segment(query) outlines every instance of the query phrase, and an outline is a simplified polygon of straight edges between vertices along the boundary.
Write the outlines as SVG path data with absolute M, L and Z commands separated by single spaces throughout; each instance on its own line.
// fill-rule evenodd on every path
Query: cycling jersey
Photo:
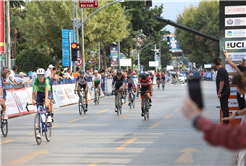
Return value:
M 162 74 L 161 77 L 164 81 L 165 79 L 165 74 Z
M 37 77 L 34 81 L 33 92 L 34 90 L 35 92 L 37 87 L 37 91 L 42 92 L 45 92 L 45 88 L 48 87 L 50 92 L 51 88 L 49 83 L 49 79 L 46 77 L 44 77 L 44 81 L 41 83 L 38 79 Z
M 93 74 L 92 81 L 94 80 L 95 83 L 100 83 L 101 77 L 101 75 L 99 73 L 96 78 L 95 74 L 94 76 Z
M 156 77 L 159 78 L 160 76 L 159 72 L 158 74 L 157 72 Z
M 142 78 L 139 78 L 138 81 L 138 86 L 141 86 L 142 84 L 142 87 L 147 87 L 151 85 L 152 85 L 152 81 L 151 81 L 150 77 L 147 77 L 145 82 L 143 82 Z
M 79 85 L 85 85 L 87 81 L 87 77 L 86 79 L 85 75 L 82 79 L 79 75 L 77 78 L 77 80 Z
M 132 80 L 134 79 L 129 80 L 127 79 L 125 83 L 126 84 L 128 85 L 128 91 L 132 88 L 130 87 L 135 87 L 136 86 L 134 81 Z
M 3 89 L 3 99 L 6 100 L 6 92 L 3 86 L 3 81 L 1 76 L 0 81 L 0 88 Z
M 125 82 L 125 78 L 123 74 L 120 79 L 119 81 L 117 76 L 112 77 L 114 78 L 113 79 L 112 85 L 115 85 L 113 84 L 118 85 L 120 84 L 121 85 Z

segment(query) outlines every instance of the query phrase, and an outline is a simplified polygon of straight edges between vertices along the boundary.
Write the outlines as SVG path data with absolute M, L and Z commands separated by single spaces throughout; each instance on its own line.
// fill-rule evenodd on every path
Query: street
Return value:
M 187 165 L 235 165 L 236 161 L 236 151 L 229 151 L 221 147 L 214 147 L 209 145 L 203 139 L 203 134 L 191 126 L 193 125 L 183 116 L 182 109 L 182 104 L 187 95 L 187 85 L 180 84 L 173 86 L 169 83 L 167 83 L 164 91 L 158 90 L 156 85 L 154 86 L 153 105 L 150 111 L 150 119 L 145 121 L 140 115 L 140 99 L 137 98 L 135 109 L 131 109 L 125 104 L 122 110 L 122 115 L 117 116 L 114 110 L 114 96 L 106 97 L 102 98 L 99 106 L 90 101 L 87 114 L 79 115 L 78 109 L 78 105 L 73 105 L 55 109 L 55 121 L 53 124 L 51 141 L 47 142 L 44 136 L 41 145 L 37 145 L 34 136 L 34 114 L 9 119 L 9 135 L 5 138 L 1 137 L 1 163 L 12 165 L 88 165 L 92 166 L 107 165 Z M 219 124 L 219 111 L 216 107 L 219 103 L 215 91 L 216 87 L 215 82 L 209 81 L 203 81 L 202 84 L 205 109 L 203 115 Z

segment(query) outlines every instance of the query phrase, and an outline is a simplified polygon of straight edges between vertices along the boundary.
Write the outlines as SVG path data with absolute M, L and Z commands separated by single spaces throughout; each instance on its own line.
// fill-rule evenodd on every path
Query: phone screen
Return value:
M 200 78 L 191 78 L 193 79 L 188 79 L 188 82 L 189 94 L 192 100 L 196 103 L 199 108 L 203 108 L 203 102 L 201 89 L 200 82 Z

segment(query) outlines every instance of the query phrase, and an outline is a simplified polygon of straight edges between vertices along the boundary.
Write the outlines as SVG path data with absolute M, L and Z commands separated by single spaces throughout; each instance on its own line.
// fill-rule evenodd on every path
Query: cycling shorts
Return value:
M 6 98 L 7 94 L 6 96 L 6 91 L 7 90 L 3 89 L 3 98 L 6 102 Z
M 37 98 L 36 102 L 40 103 L 44 102 L 45 98 L 45 92 L 42 92 L 38 91 L 37 94 Z M 49 91 L 48 94 L 48 99 L 51 99 L 51 91 Z
M 78 87 L 81 89 L 86 90 L 86 84 L 78 84 Z
M 141 98 L 144 98 L 144 93 L 146 92 L 150 92 L 150 86 L 144 87 L 142 85 L 141 90 Z
M 115 90 L 120 90 L 118 89 L 123 88 L 123 84 L 115 84 Z M 117 96 L 117 94 L 119 93 L 115 92 L 115 96 Z
M 52 84 L 50 84 L 51 90 L 50 88 L 49 94 L 50 92 L 50 98 L 52 101 L 53 97 L 53 91 Z
M 130 91 L 132 87 L 135 87 L 132 85 L 128 85 L 128 93 Z
M 98 87 L 100 83 L 94 82 L 95 89 L 96 88 Z
M 157 80 L 160 81 L 160 77 L 157 77 Z

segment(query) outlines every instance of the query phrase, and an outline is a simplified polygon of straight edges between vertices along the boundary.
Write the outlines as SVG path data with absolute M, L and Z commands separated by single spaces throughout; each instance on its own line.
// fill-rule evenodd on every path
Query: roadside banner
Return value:
M 31 87 L 27 87 L 29 88 L 25 88 L 29 96 L 30 100 L 31 101 L 32 101 L 32 92 L 33 88 Z M 35 110 L 36 113 L 37 111 L 37 107 L 35 106 L 33 106 Z M 30 109 L 34 109 L 30 107 L 32 106 L 28 106 L 29 111 Z M 30 102 L 30 103 L 31 103 L 32 102 Z
M 67 101 L 68 99 L 69 104 L 76 103 L 78 102 L 78 98 L 75 94 L 74 89 L 74 85 L 70 84 L 65 84 L 67 85 L 63 85 L 63 88 L 66 95 L 65 96 Z
M 6 110 L 9 118 L 10 117 L 15 116 L 20 114 L 20 113 L 18 109 L 12 94 L 11 91 L 12 90 L 6 90 L 7 95 L 6 100 L 6 104 L 5 102 L 6 106 Z
M 65 85 L 55 85 L 57 86 L 53 86 L 53 97 L 55 101 L 55 105 L 54 103 L 55 108 L 59 108 L 60 106 L 69 104 L 69 102 L 67 98 L 63 87 Z

